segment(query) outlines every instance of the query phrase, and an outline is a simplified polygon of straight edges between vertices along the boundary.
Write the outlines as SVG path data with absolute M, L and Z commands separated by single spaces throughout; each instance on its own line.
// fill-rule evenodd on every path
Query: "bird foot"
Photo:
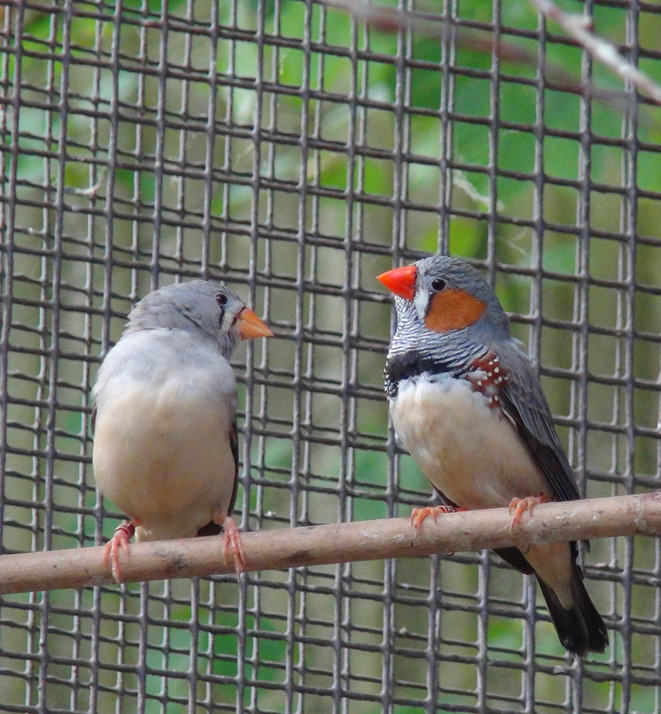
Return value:
M 510 526 L 510 533 L 514 535 L 515 528 L 520 524 L 523 514 L 527 511 L 532 515 L 532 511 L 537 504 L 550 502 L 548 498 L 541 492 L 538 497 L 530 496 L 523 498 L 513 497 L 509 505 L 509 513 L 512 519 Z
M 233 519 L 222 512 L 218 512 L 214 514 L 214 522 L 219 523 L 222 527 L 224 532 L 223 553 L 223 562 L 228 564 L 228 557 L 230 554 L 234 564 L 237 575 L 239 575 L 246 570 L 246 555 L 240 532 Z
M 103 559 L 103 563 L 106 567 L 110 564 L 112 574 L 117 583 L 123 582 L 123 574 L 120 566 L 119 557 L 120 551 L 124 551 L 128 560 L 130 557 L 130 541 L 134 534 L 136 527 L 139 523 L 137 519 L 133 521 L 125 521 L 116 528 L 112 538 L 106 544 L 104 548 Z
M 439 515 L 462 511 L 466 511 L 467 509 L 456 507 L 444 505 L 440 506 L 417 508 L 413 509 L 411 516 L 411 525 L 418 531 L 423 521 L 430 517 L 431 517 L 436 521 Z

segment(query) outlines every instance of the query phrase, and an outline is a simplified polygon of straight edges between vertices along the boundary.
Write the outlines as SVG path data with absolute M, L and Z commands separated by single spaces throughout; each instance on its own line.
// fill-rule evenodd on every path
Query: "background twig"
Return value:
M 400 30 L 412 30 L 424 36 L 439 38 L 451 31 L 457 47 L 484 54 L 495 53 L 500 59 L 535 69 L 540 61 L 537 54 L 529 51 L 519 44 L 498 39 L 486 30 L 476 30 L 458 26 L 451 18 L 447 19 L 442 14 L 406 11 L 368 3 L 361 0 L 318 0 L 319 4 L 349 13 L 356 19 L 375 29 L 385 32 L 396 32 Z M 550 0 L 530 0 L 542 14 L 556 21 L 572 39 L 600 61 L 623 78 L 631 81 L 656 104 L 661 104 L 661 88 L 649 77 L 628 63 L 613 44 L 591 32 L 589 28 L 592 19 L 584 16 L 565 13 Z M 621 110 L 632 104 L 631 98 L 626 92 L 596 87 L 590 80 L 584 81 L 561 66 L 546 60 L 544 64 L 545 83 L 548 88 L 592 97 L 613 107 Z
M 435 553 L 505 547 L 515 545 L 524 548 L 529 544 L 565 540 L 580 540 L 610 536 L 661 533 L 661 493 L 539 505 L 535 508 L 533 519 L 526 517 L 513 536 L 510 532 L 511 517 L 506 509 L 465 512 L 444 515 L 435 523 L 428 518 L 417 535 L 407 518 L 390 519 L 248 533 L 243 535 L 248 571 L 254 571 L 406 556 L 415 557 Z M 114 582 L 102 559 L 102 547 L 7 555 L 0 557 L 0 594 L 100 585 Z M 222 540 L 217 537 L 135 544 L 131 546 L 131 559 L 121 561 L 126 582 L 134 582 L 227 573 L 233 571 L 233 565 L 222 563 Z
M 621 55 L 613 44 L 600 37 L 591 31 L 591 19 L 583 15 L 567 13 L 562 10 L 550 0 L 530 0 L 539 10 L 542 14 L 558 23 L 563 30 L 595 58 L 624 79 L 630 81 L 640 90 L 649 96 L 656 104 L 661 104 L 661 87 L 648 76 L 636 68 Z

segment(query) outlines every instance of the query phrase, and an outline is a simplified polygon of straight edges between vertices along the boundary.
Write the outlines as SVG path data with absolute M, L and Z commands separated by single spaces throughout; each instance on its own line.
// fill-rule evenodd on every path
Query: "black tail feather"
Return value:
M 574 562 L 571 584 L 573 605 L 569 610 L 563 607 L 553 590 L 542 580 L 538 580 L 552 620 L 561 643 L 569 652 L 581 658 L 590 652 L 602 653 L 609 644 L 609 640 L 605 623 L 592 602 L 583 583 L 583 578 L 578 565 Z
M 216 535 L 218 535 L 222 532 L 222 527 L 214 522 L 215 521 L 210 521 L 208 524 L 199 529 L 195 536 L 200 537 Z

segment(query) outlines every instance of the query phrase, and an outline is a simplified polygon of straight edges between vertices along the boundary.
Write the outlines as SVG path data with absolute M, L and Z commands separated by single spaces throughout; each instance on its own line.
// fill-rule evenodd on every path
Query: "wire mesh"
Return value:
M 364 24 L 339 9 L 293 0 L 58 1 L 0 3 L 0 214 L 2 237 L 0 356 L 0 500 L 3 553 L 94 545 L 110 535 L 120 515 L 96 495 L 91 466 L 90 391 L 101 357 L 118 338 L 131 305 L 150 290 L 179 279 L 221 276 L 263 315 L 278 337 L 238 353 L 234 361 L 240 381 L 241 489 L 236 512 L 243 528 L 264 529 L 404 515 L 430 500 L 430 487 L 390 432 L 381 375 L 393 320 L 390 303 L 373 278 L 393 266 L 441 250 L 483 265 L 540 373 L 583 492 L 592 497 L 658 489 L 661 458 L 659 435 L 659 317 L 661 313 L 658 112 L 616 108 L 543 81 L 545 68 L 556 62 L 611 90 L 624 88 L 574 44 L 520 2 L 471 3 L 453 0 L 431 7 L 404 0 L 399 8 L 423 12 L 426 31 Z M 308 568 L 205 579 L 7 596 L 0 598 L 0 712 L 390 712 L 658 712 L 660 708 L 661 555 L 656 538 L 596 541 L 586 559 L 587 586 L 612 630 L 607 653 L 576 663 L 559 646 L 536 586 L 486 553 Z M 658 77 L 661 7 L 648 2 L 568 2 L 563 7 L 594 14 L 596 27 L 643 69 Z M 460 29 L 524 48 L 535 60 L 523 63 L 458 42 Z M 429 13 L 452 21 L 441 31 Z

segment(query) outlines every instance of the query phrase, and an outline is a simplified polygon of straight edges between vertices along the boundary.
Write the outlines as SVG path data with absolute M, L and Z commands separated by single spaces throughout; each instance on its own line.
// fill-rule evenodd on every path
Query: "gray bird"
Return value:
M 225 532 L 224 557 L 231 550 L 237 570 L 243 569 L 243 549 L 238 529 L 230 517 L 236 497 L 238 478 L 238 450 L 236 416 L 236 381 L 229 360 L 239 340 L 273 336 L 271 330 L 225 284 L 196 280 L 164 287 L 149 294 L 132 309 L 125 332 L 102 362 L 94 389 L 93 427 L 94 431 L 93 466 L 98 488 L 130 519 L 119 526 L 105 550 L 105 562 L 110 561 L 115 578 L 121 581 L 120 550 L 129 555 L 129 541 L 135 531 L 137 541 L 183 538 Z
M 414 526 L 448 508 L 478 509 L 510 506 L 513 530 L 524 512 L 543 500 L 570 501 L 580 498 L 574 475 L 552 423 L 551 413 L 533 365 L 510 334 L 509 321 L 492 289 L 477 270 L 461 260 L 449 257 L 431 257 L 409 266 L 390 271 L 377 278 L 396 295 L 397 329 L 390 346 L 385 372 L 386 388 L 394 427 L 403 444 L 422 469 L 447 508 L 416 509 L 412 516 Z M 606 627 L 585 589 L 577 558 L 576 542 L 543 544 L 530 547 L 525 553 L 514 547 L 495 551 L 509 564 L 523 573 L 536 575 L 560 640 L 567 650 L 577 656 L 604 651 L 609 642 Z

